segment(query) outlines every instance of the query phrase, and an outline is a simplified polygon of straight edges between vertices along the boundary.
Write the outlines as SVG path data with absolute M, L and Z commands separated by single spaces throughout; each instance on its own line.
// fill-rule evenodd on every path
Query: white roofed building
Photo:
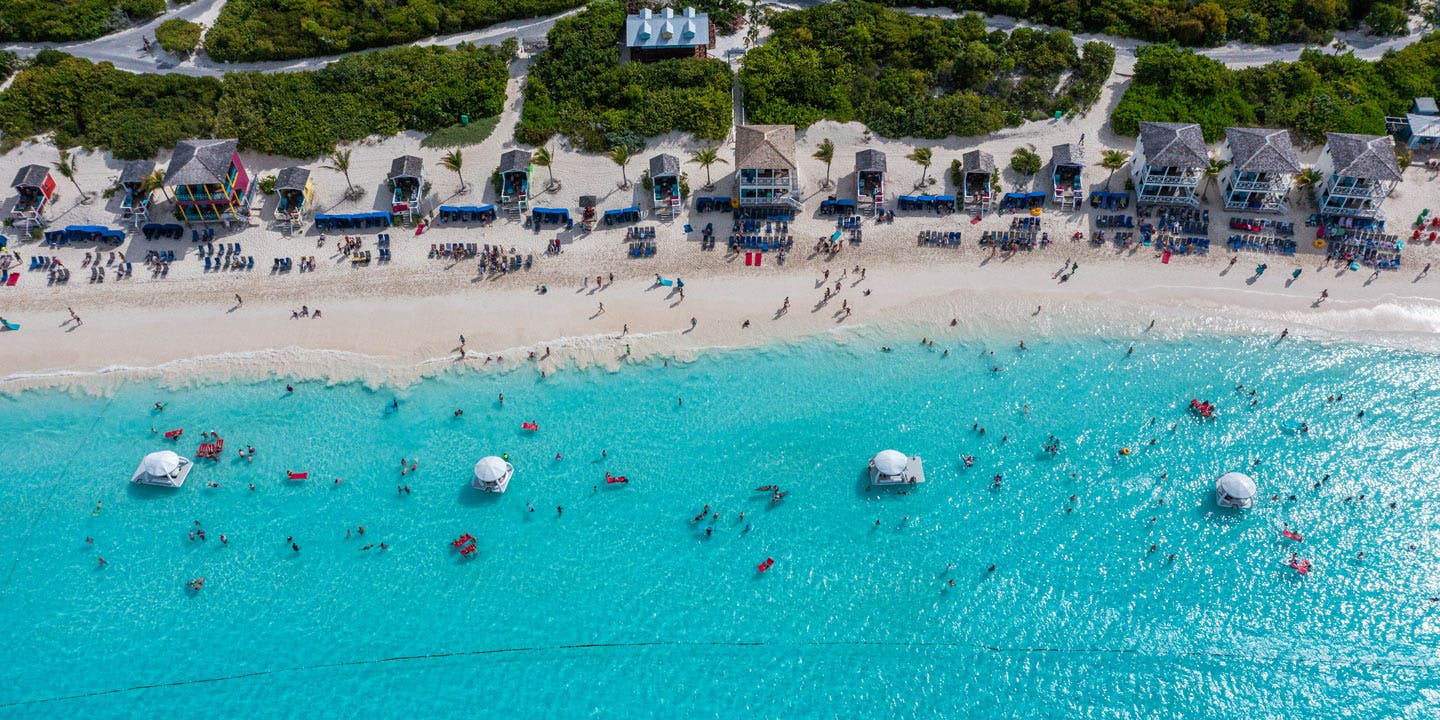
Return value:
M 715 46 L 715 32 L 707 14 L 698 12 L 692 7 L 686 7 L 678 12 L 668 6 L 657 11 L 645 7 L 635 14 L 627 16 L 625 26 L 624 50 L 628 57 L 621 59 L 643 62 L 692 57 L 703 58 L 708 57 L 708 49 Z

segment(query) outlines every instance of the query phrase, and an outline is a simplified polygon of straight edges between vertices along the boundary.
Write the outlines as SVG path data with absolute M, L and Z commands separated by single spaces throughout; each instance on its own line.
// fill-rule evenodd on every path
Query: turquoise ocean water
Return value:
M 1440 576 L 1440 484 L 1440 358 L 1388 349 L 1239 338 L 1134 341 L 1089 339 L 1032 340 L 1029 349 L 961 340 L 930 348 L 890 338 L 890 354 L 869 338 L 712 353 L 691 364 L 649 362 L 620 370 L 444 376 L 398 392 L 312 383 L 211 384 L 177 392 L 134 383 L 104 398 L 34 391 L 0 399 L 0 618 L 0 717 L 391 717 L 414 713 L 475 717 L 1431 718 L 1440 704 Z M 203 429 L 258 448 L 256 460 L 201 461 L 178 492 L 128 486 L 140 456 L 170 446 L 150 429 L 186 428 L 179 450 L 192 456 Z M 929 482 L 906 495 L 866 492 L 861 479 L 869 455 L 888 446 L 925 457 Z M 1214 477 L 1238 468 L 1257 478 L 1263 500 L 1247 514 L 1222 513 L 1213 506 Z M 475 460 L 507 452 L 518 471 L 506 495 L 485 497 L 468 487 Z M 1203 423 L 1185 411 L 1191 396 L 1216 400 L 1222 416 Z M 478 537 L 478 557 L 460 559 L 448 541 L 466 531 Z M 1293 550 L 1315 564 L 1304 578 L 1285 565 Z M 790 493 L 777 505 L 753 488 L 771 483 Z M 286 469 L 310 471 L 310 483 L 285 483 Z M 399 458 L 419 459 L 418 472 L 400 477 Z M 629 476 L 629 486 L 606 487 L 605 472 Z M 1280 538 L 1284 523 L 1305 535 L 1302 544 Z M 721 518 L 693 522 L 707 502 Z M 1055 457 L 1041 450 L 1052 434 L 1061 442 Z M 1299 419 L 1312 427 L 1303 437 L 1286 426 Z M 209 540 L 187 539 L 198 519 Z

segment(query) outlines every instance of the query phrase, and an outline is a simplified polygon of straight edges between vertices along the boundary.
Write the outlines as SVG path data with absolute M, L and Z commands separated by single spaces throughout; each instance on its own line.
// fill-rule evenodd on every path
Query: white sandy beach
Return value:
M 458 336 L 467 337 L 467 367 L 484 368 L 486 355 L 503 356 L 511 368 L 533 349 L 554 351 L 540 368 L 596 363 L 609 366 L 658 355 L 686 358 L 697 350 L 791 339 L 842 329 L 876 326 L 914 335 L 1093 333 L 1123 337 L 1140 333 L 1151 318 L 1162 317 L 1158 332 L 1272 332 L 1286 326 L 1297 336 L 1342 337 L 1440 349 L 1440 294 L 1430 280 L 1414 279 L 1440 252 L 1419 242 L 1405 248 L 1405 267 L 1375 277 L 1326 265 L 1303 222 L 1313 206 L 1296 191 L 1290 200 L 1301 252 L 1292 258 L 1245 252 L 1228 271 L 1227 218 L 1211 188 L 1211 254 L 1161 260 L 1149 247 L 1123 251 L 1070 240 L 1075 231 L 1090 234 L 1092 211 L 1044 211 L 1042 228 L 1053 241 L 1049 248 L 1006 258 L 977 247 L 981 231 L 1008 229 L 1013 215 L 990 215 L 974 226 L 967 215 L 901 214 L 893 224 L 864 224 L 865 240 L 832 260 L 812 255 L 811 246 L 834 230 L 834 219 L 811 214 L 827 194 L 853 198 L 853 157 L 857 150 L 876 147 L 888 153 L 888 194 L 910 193 L 921 168 L 904 158 L 916 145 L 934 147 L 931 193 L 954 192 L 946 173 L 951 160 L 976 147 L 994 154 L 1007 191 L 1033 186 L 1007 169 L 1012 149 L 1029 144 L 1048 162 L 1051 145 L 1087 138 L 1085 186 L 1104 188 L 1110 173 L 1097 165 L 1106 146 L 1131 151 L 1133 140 L 1113 136 L 1104 122 L 1124 80 L 1115 79 L 1088 116 L 1025 125 L 982 138 L 866 140 L 860 125 L 820 122 L 797 137 L 808 212 L 790 225 L 796 248 L 782 267 L 772 251 L 757 269 L 724 250 L 729 214 L 686 214 L 674 221 L 641 221 L 658 227 L 656 258 L 627 259 L 624 226 L 583 235 L 562 232 L 563 254 L 542 254 L 555 229 L 536 233 L 504 218 L 488 227 L 437 225 L 418 238 L 412 229 L 393 227 L 393 263 L 355 267 L 335 251 L 334 234 L 319 248 L 316 231 L 290 237 L 273 226 L 273 196 L 252 212 L 248 228 L 217 229 L 216 242 L 239 242 L 256 261 L 255 270 L 206 273 L 190 242 L 147 241 L 136 232 L 121 249 L 136 266 L 133 278 L 91 285 L 83 245 L 51 251 L 6 229 L 13 250 L 26 257 L 19 285 L 0 289 L 0 315 L 24 329 L 0 334 L 0 390 L 45 385 L 95 387 L 115 379 L 146 375 L 171 380 L 273 375 L 402 383 L 458 364 Z M 311 168 L 320 213 L 383 210 L 384 180 L 393 157 L 420 155 L 433 186 L 428 206 L 493 202 L 488 177 L 507 148 L 518 109 L 521 62 L 513 74 L 506 112 L 490 140 L 464 150 L 469 194 L 458 197 L 459 179 L 437 163 L 444 151 L 420 147 L 418 136 L 408 135 L 354 145 L 350 176 L 367 191 L 362 201 L 344 202 L 345 180 L 322 163 L 241 154 L 252 176 L 264 176 L 293 163 Z M 654 153 L 669 152 L 685 161 L 700 144 L 689 137 L 657 137 L 627 167 L 632 189 L 619 190 L 620 169 L 606 157 L 577 153 L 557 141 L 554 174 L 564 187 L 535 197 L 531 206 L 567 208 L 577 215 L 579 195 L 598 194 L 601 210 L 649 203 L 637 181 Z M 49 225 L 120 225 L 116 202 L 98 197 L 118 176 L 121 163 L 103 154 L 79 154 L 80 183 L 93 197 L 82 205 L 73 186 L 60 177 Z M 427 258 L 431 243 L 460 242 L 501 245 L 535 257 L 534 269 L 480 280 L 474 263 Z M 1440 204 L 1440 181 L 1417 163 L 1385 206 L 1392 232 L 1408 237 L 1410 222 L 1425 206 Z M 0 158 L 0 174 L 10 178 L 22 165 L 55 161 L 54 147 L 33 142 Z M 29 255 L 55 255 L 73 272 L 69 285 L 47 286 L 44 273 L 27 272 Z M 714 166 L 715 190 L 704 190 L 704 169 L 685 163 L 693 196 L 730 193 L 733 166 Z M 966 235 L 961 248 L 917 248 L 918 231 L 959 229 Z M 835 190 L 820 190 L 826 168 L 810 155 L 823 137 L 836 144 Z M 177 259 L 166 278 L 154 278 L 139 262 L 150 249 L 176 251 Z M 271 258 L 316 255 L 318 271 L 271 275 Z M 705 252 L 687 224 L 715 223 L 721 246 Z M 838 298 L 821 307 L 818 280 L 828 268 L 830 288 L 849 269 Z M 685 299 L 653 285 L 656 274 L 685 279 Z M 1082 266 L 1069 283 L 1053 276 L 1067 258 Z M 290 319 L 302 305 L 323 310 L 322 319 Z M 596 292 L 593 277 L 614 273 L 616 284 Z M 533 188 L 545 188 L 547 169 L 535 168 Z M 1270 269 L 1254 283 L 1246 281 L 1262 261 Z M 67 323 L 69 306 L 83 318 L 80 328 Z M 1331 293 L 1327 303 L 1311 307 L 1322 288 Z M 1313 164 L 1319 148 L 1302 152 L 1303 164 Z M 733 143 L 725 143 L 720 156 L 733 161 Z M 852 273 L 857 264 L 868 270 L 862 283 Z M 848 319 L 838 315 L 843 301 L 854 309 Z M 1122 189 L 1128 165 L 1112 182 Z M 787 296 L 792 310 L 775 316 Z

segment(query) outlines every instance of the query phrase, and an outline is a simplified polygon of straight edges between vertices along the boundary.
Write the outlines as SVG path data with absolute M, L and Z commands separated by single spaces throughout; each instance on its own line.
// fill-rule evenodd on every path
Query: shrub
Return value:
M 1015 172 L 1027 176 L 1031 176 L 1039 172 L 1043 165 L 1040 156 L 1036 153 L 1026 148 L 1017 148 L 1012 155 L 1010 166 Z
M 204 29 L 198 24 L 177 18 L 164 21 L 155 28 L 155 39 L 165 51 L 182 57 L 189 56 L 198 46 Z
M 357 140 L 373 134 L 390 135 L 406 130 L 430 131 L 453 124 L 462 113 L 481 118 L 501 113 L 508 73 L 498 49 L 462 45 L 456 48 L 407 47 L 345 57 L 318 71 L 295 73 L 230 73 L 221 79 L 170 74 L 150 75 L 129 73 L 50 50 L 42 51 L 0 97 L 0 129 L 5 149 L 28 137 L 53 131 L 58 146 L 86 145 L 108 149 L 121 158 L 149 157 L 183 139 L 201 137 L 238 137 L 242 148 L 293 157 L 314 157 L 326 154 L 339 142 Z
M 779 14 L 771 18 L 772 39 L 747 54 L 741 77 L 747 115 L 753 122 L 790 124 L 805 127 L 822 118 L 842 121 L 860 120 L 880 135 L 930 137 L 985 134 L 1022 121 L 1028 116 L 1088 107 L 1096 100 L 1113 63 L 1114 49 L 1092 42 L 1081 58 L 1069 33 L 1020 28 L 1010 33 L 988 32 L 982 19 L 973 15 L 951 20 L 914 16 L 867 2 L 850 0 Z
M 206 38 L 207 53 L 216 60 L 231 62 L 290 59 L 335 54 L 367 48 L 403 44 L 428 36 L 484 27 L 507 20 L 549 15 L 584 4 L 582 0 L 411 0 L 404 2 L 371 2 L 367 0 L 227 0 Z
M 1400 35 L 1405 33 L 1408 29 L 1409 14 L 1403 9 L 1389 4 L 1377 3 L 1364 18 L 1364 24 L 1377 34 L 1386 35 Z
M 95 38 L 110 32 L 125 24 L 150 18 L 164 11 L 165 0 L 7 0 L 0 4 L 0 41 L 39 42 L 43 41 L 62 42 Z
M 631 62 L 620 66 L 617 43 L 626 12 L 618 2 L 600 0 L 576 16 L 559 20 L 549 33 L 549 49 L 534 60 L 526 83 L 523 115 L 516 131 L 517 141 L 539 146 L 557 134 L 564 135 L 586 150 L 601 151 L 623 144 L 639 152 L 646 137 L 679 130 L 705 139 L 722 140 L 728 133 L 733 112 L 731 98 L 732 74 L 727 64 L 719 60 L 688 58 L 649 63 Z

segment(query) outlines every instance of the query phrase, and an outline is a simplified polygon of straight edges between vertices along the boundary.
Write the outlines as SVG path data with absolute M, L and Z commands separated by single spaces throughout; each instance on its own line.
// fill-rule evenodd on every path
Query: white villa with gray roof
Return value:
M 1132 177 L 1138 204 L 1198 206 L 1197 190 L 1209 163 L 1208 152 L 1200 126 L 1191 123 L 1141 122 L 1132 163 Z
M 1316 187 L 1320 214 L 1372 218 L 1384 218 L 1381 206 L 1384 200 L 1402 179 L 1395 153 L 1395 145 L 1391 137 L 1341 133 L 1327 133 L 1327 143 L 1315 167 L 1323 179 Z
M 1295 175 L 1301 171 L 1300 161 L 1287 131 L 1276 129 L 1250 128 L 1226 128 L 1227 139 L 1222 150 L 1221 159 L 1229 162 L 1228 172 L 1221 177 L 1224 206 L 1227 210 L 1257 212 L 1284 213 L 1288 211 L 1287 200 Z

